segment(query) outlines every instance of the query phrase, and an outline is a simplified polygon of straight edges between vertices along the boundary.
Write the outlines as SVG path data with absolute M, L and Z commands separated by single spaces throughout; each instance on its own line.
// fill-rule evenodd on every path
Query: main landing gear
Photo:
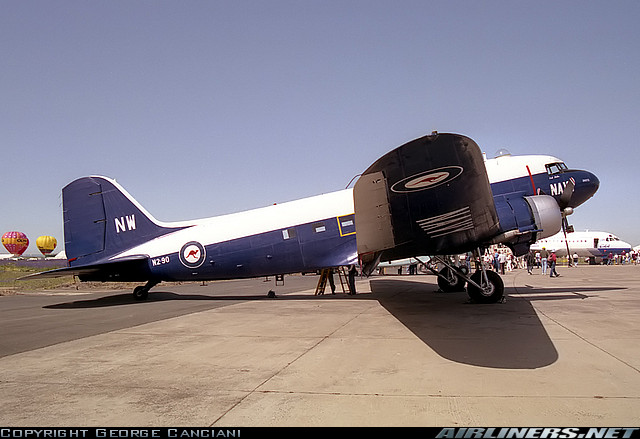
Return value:
M 465 282 L 467 285 L 467 292 L 472 302 L 477 303 L 496 303 L 502 301 L 504 296 L 504 284 L 501 278 L 496 272 L 485 269 L 482 263 L 480 250 L 475 250 L 474 255 L 477 270 L 470 277 L 468 273 L 466 267 L 460 267 L 452 265 L 446 258 L 437 257 L 437 259 L 446 266 L 437 273 L 438 277 L 438 284 L 441 290 L 446 292 L 463 291 Z
M 148 297 L 149 290 L 156 285 L 160 283 L 160 281 L 150 280 L 143 286 L 139 286 L 134 288 L 133 292 L 133 296 L 135 300 L 141 301 L 142 300 L 146 300 Z
M 484 267 L 475 272 L 471 277 L 467 287 L 467 292 L 472 301 L 478 303 L 494 303 L 501 302 L 504 298 L 504 284 L 500 276 L 496 272 L 489 270 L 485 270 Z

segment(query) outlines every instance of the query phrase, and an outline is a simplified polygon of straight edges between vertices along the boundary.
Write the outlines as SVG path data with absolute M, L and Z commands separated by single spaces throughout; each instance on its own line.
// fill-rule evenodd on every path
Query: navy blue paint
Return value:
M 560 200 L 560 195 L 555 195 L 551 188 L 551 184 L 557 185 L 567 182 L 572 177 L 576 182 L 576 186 L 569 205 L 571 207 L 576 207 L 587 201 L 595 192 L 599 186 L 599 180 L 595 175 L 587 171 L 579 170 L 568 170 L 557 174 L 550 175 L 546 173 L 541 173 L 532 176 L 536 190 L 548 195 L 553 195 L 556 200 Z M 495 198 L 501 195 L 517 192 L 522 192 L 524 196 L 539 195 L 534 192 L 529 175 L 521 177 L 491 184 L 491 188 Z
M 65 251 L 71 267 L 103 262 L 115 254 L 158 237 L 184 228 L 170 228 L 157 226 L 141 211 L 115 186 L 108 180 L 98 177 L 86 177 L 73 181 L 62 190 L 65 244 Z
M 104 239 L 106 223 L 106 216 L 101 194 L 102 189 L 99 182 L 91 178 L 82 178 L 71 183 L 63 189 L 63 214 L 65 245 L 65 251 L 69 258 L 78 258 L 95 254 L 104 250 L 105 244 Z
M 299 225 L 293 228 L 277 230 L 205 246 L 206 259 L 203 265 L 196 269 L 189 269 L 180 262 L 177 252 L 149 260 L 151 276 L 159 280 L 191 280 L 208 279 L 212 280 L 263 276 L 308 271 L 334 266 L 348 265 L 356 250 L 355 235 L 341 236 L 336 218 L 329 218 L 322 221 Z M 287 230 L 289 235 L 296 235 L 285 240 L 282 230 Z M 316 232 L 320 227 L 324 227 L 324 231 Z M 168 258 L 169 263 L 161 263 Z M 290 232 L 295 228 L 295 233 Z

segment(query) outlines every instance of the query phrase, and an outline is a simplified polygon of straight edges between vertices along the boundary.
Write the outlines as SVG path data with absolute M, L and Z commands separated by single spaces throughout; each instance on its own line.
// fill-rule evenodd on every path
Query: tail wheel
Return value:
M 147 299 L 149 294 L 150 289 L 159 284 L 161 280 L 150 280 L 143 286 L 139 286 L 134 289 L 133 292 L 134 299 L 139 301 Z
M 442 291 L 447 292 L 464 291 L 465 279 L 460 277 L 448 267 L 444 267 L 439 273 L 438 280 L 437 278 L 438 285 Z
M 133 291 L 133 295 L 135 300 L 144 300 L 148 299 L 149 289 L 144 286 L 137 286 L 139 287 L 135 287 Z
M 500 276 L 496 272 L 487 270 L 485 272 L 487 277 L 486 281 L 483 281 L 482 271 L 478 270 L 470 277 L 473 281 L 482 287 L 481 289 L 470 283 L 467 286 L 467 291 L 473 302 L 480 303 L 497 303 L 503 298 L 504 292 L 504 284 Z

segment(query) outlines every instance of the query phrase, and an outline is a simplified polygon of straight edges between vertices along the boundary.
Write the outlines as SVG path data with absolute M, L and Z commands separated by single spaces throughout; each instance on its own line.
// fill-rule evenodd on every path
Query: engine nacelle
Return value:
M 562 225 L 562 216 L 559 206 L 554 198 L 547 195 L 525 196 L 520 192 L 495 197 L 495 206 L 503 233 L 494 240 L 495 243 L 503 243 L 509 245 L 517 256 L 527 252 L 531 244 L 537 240 L 551 236 L 559 232 Z
M 561 230 L 562 224 L 562 215 L 558 205 L 555 199 L 548 195 L 538 195 L 534 196 L 524 197 L 531 207 L 533 215 L 539 231 L 536 236 L 536 240 L 546 238 L 556 234 Z

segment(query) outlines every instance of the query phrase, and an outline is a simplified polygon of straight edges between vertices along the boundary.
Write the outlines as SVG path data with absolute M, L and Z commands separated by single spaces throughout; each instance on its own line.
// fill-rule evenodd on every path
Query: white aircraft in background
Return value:
M 544 248 L 548 250 L 554 250 L 558 256 L 567 256 L 567 246 L 571 255 L 576 254 L 581 258 L 594 258 L 597 260 L 603 258 L 607 258 L 610 254 L 617 255 L 629 253 L 632 249 L 630 244 L 621 240 L 616 236 L 608 232 L 592 231 L 586 231 L 580 232 L 576 231 L 565 234 L 561 232 L 547 238 L 541 239 L 537 241 L 530 247 L 532 251 L 539 251 Z
M 382 274 L 386 274 L 386 272 L 382 271 L 386 268 L 393 268 L 397 269 L 402 267 L 417 266 L 425 266 L 431 262 L 431 258 L 428 256 L 420 256 L 408 258 L 389 261 L 380 262 L 377 268 L 382 269 L 380 273 Z

